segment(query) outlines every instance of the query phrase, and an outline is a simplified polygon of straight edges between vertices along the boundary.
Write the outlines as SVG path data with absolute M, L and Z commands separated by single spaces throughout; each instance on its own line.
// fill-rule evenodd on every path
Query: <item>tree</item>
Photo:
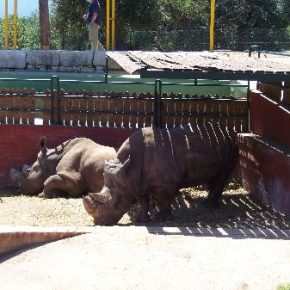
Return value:
M 86 12 L 89 5 L 83 0 L 52 0 L 52 6 L 51 15 L 52 15 L 53 37 L 60 39 L 62 44 L 62 49 L 75 49 L 79 50 L 88 48 L 89 44 L 87 26 L 85 22 L 82 17 Z M 104 33 L 103 32 L 103 28 L 101 28 L 100 34 Z M 100 38 L 102 42 L 102 37 L 100 37 Z
M 183 50 L 208 49 L 210 6 L 210 1 L 198 0 L 117 0 L 116 27 L 116 49 L 138 49 Z M 248 48 L 248 43 L 255 41 L 262 41 L 264 37 L 268 43 L 286 42 L 285 38 L 287 27 L 290 23 L 290 11 L 289 0 L 216 0 L 216 38 L 221 48 L 239 49 Z M 63 48 L 78 49 L 87 49 L 88 38 L 86 25 L 82 18 L 89 5 L 83 0 L 52 0 L 53 7 L 52 12 L 52 21 L 54 32 L 54 36 L 63 39 Z M 103 11 L 103 23 L 105 24 L 105 0 L 100 0 Z M 104 42 L 105 25 L 103 25 L 100 32 L 101 41 Z M 240 45 L 245 42 L 245 47 Z
M 250 43 L 260 43 L 263 49 L 273 49 L 280 48 L 280 43 L 285 42 L 287 37 L 286 33 L 287 21 L 289 24 L 289 20 L 283 11 L 284 0 L 218 0 L 216 7 L 216 38 L 221 48 L 238 49 L 247 49 Z
M 50 28 L 49 11 L 48 0 L 39 0 L 39 13 L 40 33 L 40 48 L 43 49 L 50 49 L 51 35 Z
M 22 17 L 18 18 L 18 35 L 17 44 L 19 49 L 39 49 L 40 38 L 39 27 L 39 19 L 38 14 L 37 12 L 33 12 L 30 17 Z
M 37 13 L 33 12 L 30 17 L 19 17 L 17 20 L 17 48 L 20 49 L 38 49 L 39 47 L 39 18 Z M 3 46 L 4 36 L 3 26 L 4 20 L 0 18 L 0 37 L 3 39 L 0 39 L 0 45 L 0 49 L 5 47 L 3 47 L 1 47 L 1 43 Z M 13 31 L 11 28 L 9 31 L 9 42 L 11 48 L 13 41 Z M 10 26 L 12 26 L 13 22 L 13 18 L 12 14 L 9 18 Z

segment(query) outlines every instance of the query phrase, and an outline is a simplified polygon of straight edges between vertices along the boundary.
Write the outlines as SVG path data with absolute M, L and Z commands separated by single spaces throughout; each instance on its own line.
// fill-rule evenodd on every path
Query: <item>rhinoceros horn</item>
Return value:
M 92 200 L 97 202 L 101 204 L 105 204 L 107 202 L 112 199 L 111 195 L 105 192 L 100 192 L 98 193 L 88 193 L 88 195 Z
M 83 197 L 83 204 L 85 209 L 89 214 L 93 214 L 95 212 L 96 208 L 96 206 L 94 202 L 90 196 L 88 195 Z
M 22 177 L 22 173 L 16 169 L 15 168 L 11 168 L 10 171 L 10 177 L 12 181 L 14 184 L 18 184 L 20 180 Z

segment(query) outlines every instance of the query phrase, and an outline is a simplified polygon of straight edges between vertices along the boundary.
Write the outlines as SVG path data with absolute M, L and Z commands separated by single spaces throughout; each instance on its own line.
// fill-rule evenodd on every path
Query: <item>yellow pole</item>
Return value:
M 16 49 L 17 47 L 17 0 L 14 0 L 14 10 L 13 25 L 13 49 Z
M 5 0 L 5 44 L 4 42 L 5 49 L 8 49 L 9 32 L 9 22 L 8 7 L 8 0 Z
M 210 26 L 210 45 L 209 50 L 212 51 L 214 50 L 214 38 L 215 22 L 215 0 L 211 0 L 211 9 Z
M 110 48 L 110 1 L 112 0 L 106 0 L 106 50 L 109 50 Z
M 112 0 L 112 48 L 114 51 L 115 47 L 115 36 L 116 20 L 116 0 Z

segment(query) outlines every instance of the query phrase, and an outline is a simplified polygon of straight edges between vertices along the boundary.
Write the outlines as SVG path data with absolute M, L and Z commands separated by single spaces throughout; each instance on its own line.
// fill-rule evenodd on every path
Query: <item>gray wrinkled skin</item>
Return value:
M 168 217 L 171 213 L 171 204 L 181 188 L 189 187 L 206 184 L 209 192 L 208 197 L 208 202 L 213 205 L 217 204 L 222 194 L 224 188 L 237 163 L 238 151 L 235 140 L 236 132 L 229 132 L 216 125 L 208 124 L 189 125 L 184 128 L 164 129 L 143 128 L 135 132 L 126 140 L 118 151 L 116 159 L 106 163 L 104 175 L 104 186 L 100 192 L 88 195 L 82 200 L 86 210 L 94 219 L 95 224 L 105 225 L 117 223 L 133 202 L 137 200 L 141 208 L 137 220 L 145 223 L 151 219 L 148 214 L 150 197 L 154 196 L 160 211 L 161 216 Z
M 30 168 L 24 166 L 22 172 L 12 168 L 10 172 L 12 181 L 19 187 L 19 192 L 23 194 L 32 195 L 38 195 L 44 197 L 50 198 L 60 194 L 72 197 L 79 197 L 89 192 L 97 192 L 103 187 L 103 173 L 106 160 L 114 159 L 116 156 L 116 152 L 114 148 L 98 144 L 91 140 L 86 138 L 74 138 L 63 143 L 55 148 L 51 149 L 46 148 L 44 143 L 37 157 L 37 159 Z

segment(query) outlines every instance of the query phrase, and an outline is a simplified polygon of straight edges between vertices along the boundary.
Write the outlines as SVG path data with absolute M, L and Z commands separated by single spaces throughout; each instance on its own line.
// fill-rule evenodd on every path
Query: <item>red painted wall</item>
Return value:
M 240 173 L 243 185 L 249 193 L 254 194 L 259 200 L 284 213 L 290 216 L 290 155 L 280 149 L 282 148 L 277 147 L 272 144 L 268 144 L 263 141 L 263 139 L 256 135 L 250 134 L 239 134 L 240 158 L 239 162 L 240 168 Z
M 75 127 L 53 126 L 37 126 L 15 125 L 0 125 L 0 150 L 1 154 L 0 169 L 0 187 L 11 185 L 10 177 L 9 173 L 12 166 L 20 170 L 24 163 L 30 164 L 34 162 L 39 151 L 39 141 L 41 136 L 47 136 L 47 147 L 52 148 L 64 141 L 74 137 L 85 137 L 90 138 L 96 142 L 101 144 L 115 147 L 117 149 L 133 131 L 132 129 L 112 128 L 91 128 Z
M 239 134 L 240 158 L 240 172 L 243 186 L 247 189 L 249 193 L 253 194 L 261 201 L 270 205 L 277 210 L 289 215 L 290 213 L 290 136 L 289 132 L 290 128 L 290 111 L 284 108 L 277 103 L 258 91 L 250 93 L 250 118 L 251 130 L 254 134 Z
M 268 98 L 264 95 L 259 92 L 252 92 L 250 96 L 250 121 L 251 131 L 256 134 L 273 141 L 277 142 L 290 148 L 290 111 L 279 105 L 274 101 Z

